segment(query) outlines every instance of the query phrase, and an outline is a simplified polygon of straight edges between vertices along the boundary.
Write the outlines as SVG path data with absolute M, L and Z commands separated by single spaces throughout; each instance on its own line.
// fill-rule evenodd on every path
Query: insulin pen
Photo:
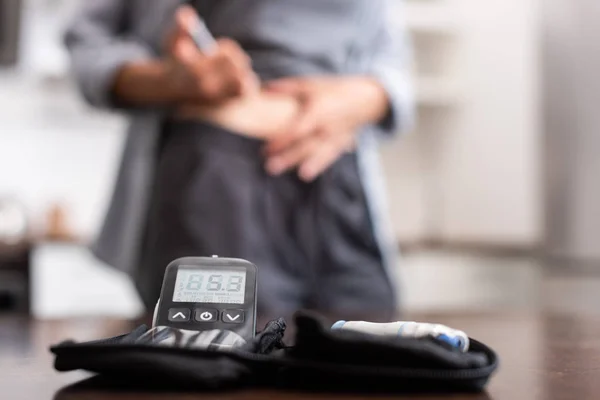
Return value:
M 199 50 L 206 54 L 213 52 L 217 45 L 217 43 L 215 39 L 208 29 L 204 21 L 198 16 L 196 16 L 193 26 L 189 28 L 188 33 L 195 44 Z
M 331 330 L 349 330 L 381 336 L 392 337 L 417 338 L 426 337 L 433 337 L 447 343 L 463 352 L 469 351 L 469 338 L 464 332 L 450 328 L 444 325 L 413 322 L 405 322 L 401 321 L 390 323 L 375 323 L 360 321 L 338 321 L 332 326 Z
M 208 28 L 202 18 L 196 14 L 195 15 L 194 21 L 193 25 L 188 27 L 188 33 L 190 37 L 193 41 L 199 50 L 206 55 L 210 55 L 210 54 L 215 52 L 217 47 L 217 42 L 214 37 L 210 32 Z M 256 87 L 260 86 L 257 79 Z

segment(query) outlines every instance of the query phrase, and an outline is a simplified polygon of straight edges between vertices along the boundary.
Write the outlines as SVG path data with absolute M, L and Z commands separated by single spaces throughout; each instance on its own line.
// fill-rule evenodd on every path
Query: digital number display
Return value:
M 244 304 L 246 280 L 246 272 L 244 268 L 234 269 L 230 268 L 224 269 L 199 269 L 185 268 L 184 266 L 179 268 L 176 278 L 173 300 L 175 302 L 213 303 L 236 304 Z

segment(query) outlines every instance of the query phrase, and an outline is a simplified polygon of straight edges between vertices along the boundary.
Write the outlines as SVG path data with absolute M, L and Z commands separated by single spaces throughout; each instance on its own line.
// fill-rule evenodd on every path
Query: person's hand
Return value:
M 175 22 L 173 32 L 169 35 L 166 48 L 169 79 L 172 89 L 178 93 L 183 101 L 205 103 L 219 103 L 235 97 L 243 96 L 258 90 L 260 85 L 257 77 L 252 69 L 250 58 L 235 41 L 228 39 L 218 39 L 216 48 L 208 54 L 203 54 L 196 46 L 189 33 L 198 22 L 197 14 L 191 6 L 186 5 L 180 7 L 175 14 Z
M 311 181 L 321 174 L 344 153 L 352 149 L 357 131 L 365 124 L 377 122 L 383 118 L 388 109 L 388 97 L 382 86 L 373 79 L 364 77 L 324 77 L 322 78 L 289 78 L 272 82 L 267 85 L 268 90 L 285 93 L 295 97 L 301 103 L 301 111 L 299 117 L 287 132 L 278 135 L 267 144 L 266 151 L 267 158 L 266 169 L 270 174 L 277 175 L 297 166 L 300 178 L 306 181 Z

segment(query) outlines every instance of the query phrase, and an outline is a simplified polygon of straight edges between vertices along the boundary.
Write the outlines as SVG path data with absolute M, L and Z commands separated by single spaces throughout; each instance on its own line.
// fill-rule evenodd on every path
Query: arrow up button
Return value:
M 179 308 L 173 308 L 168 310 L 168 320 L 171 322 L 185 322 L 189 321 L 191 313 L 191 309 Z

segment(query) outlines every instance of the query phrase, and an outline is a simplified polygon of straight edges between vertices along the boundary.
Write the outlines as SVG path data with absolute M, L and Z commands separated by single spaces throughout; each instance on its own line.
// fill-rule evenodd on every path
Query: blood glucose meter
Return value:
M 170 263 L 166 268 L 160 297 L 155 309 L 153 326 L 163 326 L 192 331 L 223 330 L 235 332 L 243 338 L 250 338 L 255 335 L 256 327 L 257 281 L 257 266 L 245 260 L 214 257 L 180 258 Z

